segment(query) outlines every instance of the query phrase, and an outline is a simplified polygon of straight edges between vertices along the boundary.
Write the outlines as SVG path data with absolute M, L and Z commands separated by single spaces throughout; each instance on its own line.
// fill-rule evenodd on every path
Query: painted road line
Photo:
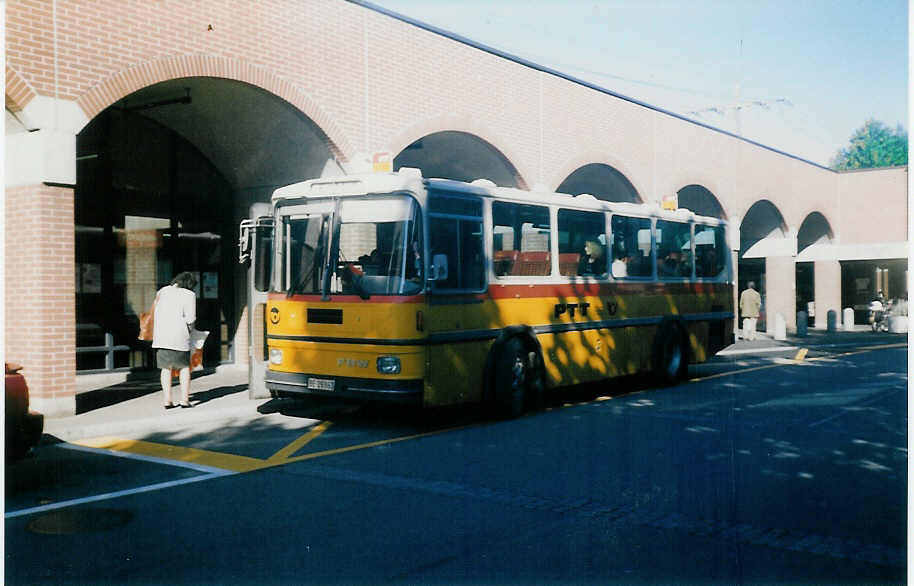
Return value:
M 267 459 L 267 462 L 273 463 L 286 460 L 304 446 L 325 432 L 333 423 L 329 421 L 325 421 L 317 425 L 307 433 L 303 435 L 274 454 Z
M 796 354 L 794 357 L 794 361 L 797 363 L 801 363 L 805 358 L 808 352 L 808 348 L 801 348 Z
M 798 363 L 794 361 L 785 361 L 771 364 L 724 372 L 697 378 L 692 378 L 687 381 L 691 383 L 699 382 L 727 376 L 730 376 L 779 367 L 797 365 Z M 855 351 L 841 353 L 825 356 L 804 359 L 806 363 L 817 361 L 824 361 L 847 356 L 879 350 L 892 349 L 898 349 L 907 347 L 907 343 L 901 343 L 897 344 L 891 344 L 865 347 Z
M 466 429 L 478 426 L 480 424 L 470 424 L 466 425 L 406 436 L 402 436 L 388 439 L 321 451 L 288 458 L 284 460 L 267 464 L 270 466 L 277 466 L 334 455 L 376 447 L 443 434 L 444 433 Z
M 148 462 L 185 468 L 204 473 L 225 473 L 224 469 L 205 465 L 197 463 L 180 461 L 171 459 L 127 452 L 111 449 L 90 447 L 71 443 L 63 443 L 53 446 L 58 448 L 95 454 L 111 456 Z
M 750 348 L 744 349 L 723 350 L 716 353 L 715 355 L 720 356 L 742 355 L 749 354 L 784 352 L 794 350 L 798 347 L 794 346 L 778 346 L 776 347 Z
M 92 448 L 97 448 L 188 463 L 197 464 L 223 470 L 227 470 L 235 472 L 246 472 L 262 468 L 265 464 L 264 460 L 237 455 L 186 447 L 162 444 L 137 440 L 131 440 L 113 437 L 102 437 L 76 441 L 71 443 Z
M 145 486 L 70 500 L 5 513 L 6 519 L 43 512 L 100 501 L 109 500 L 125 496 L 155 491 L 182 485 L 194 483 L 231 475 L 237 473 L 223 470 L 219 472 Z

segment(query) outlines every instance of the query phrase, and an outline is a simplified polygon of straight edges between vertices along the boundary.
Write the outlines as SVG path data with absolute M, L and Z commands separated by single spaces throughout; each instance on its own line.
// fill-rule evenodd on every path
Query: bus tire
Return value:
M 502 419 L 508 419 L 520 416 L 523 412 L 528 396 L 528 390 L 531 372 L 529 365 L 528 353 L 521 339 L 516 336 L 507 340 L 499 349 L 494 364 L 492 397 L 495 416 Z
M 684 330 L 677 322 L 671 320 L 663 323 L 658 330 L 655 345 L 653 369 L 654 375 L 660 385 L 665 386 L 674 385 L 687 377 L 689 357 Z

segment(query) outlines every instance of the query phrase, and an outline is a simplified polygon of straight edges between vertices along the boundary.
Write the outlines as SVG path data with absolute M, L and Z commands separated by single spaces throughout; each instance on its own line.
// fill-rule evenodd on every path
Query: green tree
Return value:
M 902 165 L 906 165 L 908 160 L 908 142 L 907 133 L 903 127 L 899 124 L 894 131 L 881 122 L 870 119 L 850 137 L 850 146 L 840 149 L 832 161 L 831 168 L 838 170 L 859 169 Z

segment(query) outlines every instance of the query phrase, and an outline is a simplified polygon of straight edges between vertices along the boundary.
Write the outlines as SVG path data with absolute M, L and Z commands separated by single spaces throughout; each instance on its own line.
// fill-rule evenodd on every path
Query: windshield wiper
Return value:
M 324 274 L 322 275 L 321 290 L 321 299 L 325 301 L 330 299 L 330 291 L 331 279 L 339 252 L 339 235 L 341 220 L 341 200 L 336 198 L 332 217 L 329 238 L 330 244 L 327 257 L 324 266 Z

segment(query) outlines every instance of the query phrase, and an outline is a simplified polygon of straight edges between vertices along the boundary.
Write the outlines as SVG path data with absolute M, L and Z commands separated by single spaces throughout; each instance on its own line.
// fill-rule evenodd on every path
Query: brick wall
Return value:
M 29 384 L 35 409 L 51 415 L 60 410 L 72 410 L 75 405 L 75 306 L 73 189 L 38 185 L 6 189 L 5 222 L 6 267 L 5 292 L 5 360 L 25 365 L 23 372 Z

